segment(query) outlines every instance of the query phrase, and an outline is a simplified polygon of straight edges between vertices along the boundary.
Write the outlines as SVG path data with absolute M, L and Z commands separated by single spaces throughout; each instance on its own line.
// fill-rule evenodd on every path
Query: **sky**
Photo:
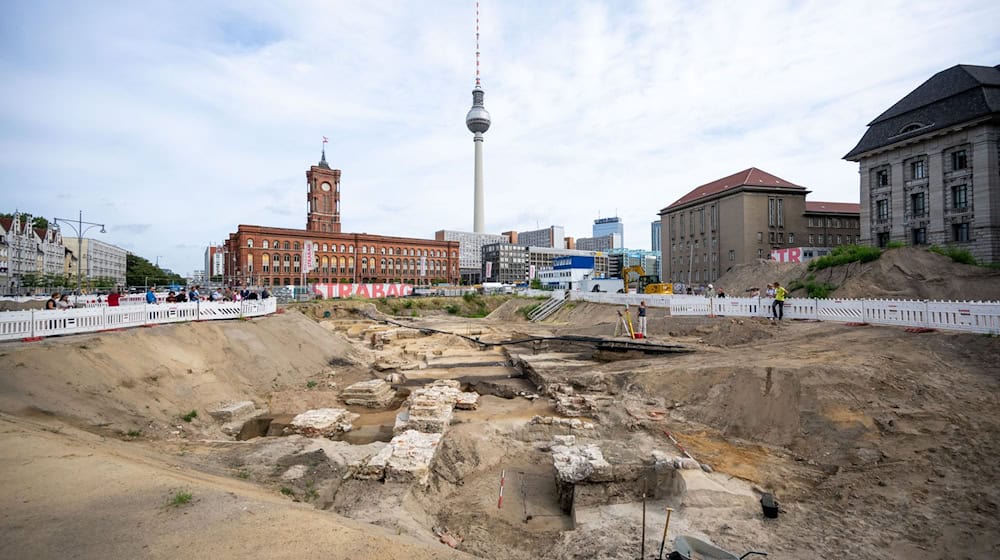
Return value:
M 241 224 L 305 228 L 307 169 L 318 162 L 324 135 L 328 163 L 342 171 L 342 231 L 429 238 L 439 229 L 472 230 L 474 145 L 464 121 L 475 80 L 475 0 L 287 1 L 56 2 L 43 0 L 0 1 L 0 212 L 25 211 L 51 218 L 77 218 L 106 225 L 107 233 L 88 232 L 184 275 L 203 268 L 205 246 L 221 242 Z M 753 166 L 810 189 L 809 200 L 858 202 L 858 165 L 841 159 L 865 133 L 867 123 L 934 74 L 957 64 L 1000 65 L 1000 1 L 775 2 L 636 0 L 483 0 L 480 9 L 482 82 L 493 123 L 484 141 L 486 231 L 528 230 L 560 224 L 568 237 L 590 237 L 593 219 L 618 215 L 624 222 L 626 247 L 649 249 L 651 224 L 658 212 L 695 187 Z

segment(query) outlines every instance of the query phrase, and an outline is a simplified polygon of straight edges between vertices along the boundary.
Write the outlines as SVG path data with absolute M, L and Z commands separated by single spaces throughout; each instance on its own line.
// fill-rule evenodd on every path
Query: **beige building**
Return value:
M 768 258 L 772 250 L 808 246 L 810 234 L 815 246 L 831 247 L 816 243 L 822 230 L 824 241 L 828 241 L 826 218 L 831 217 L 830 229 L 836 222 L 841 244 L 847 244 L 847 231 L 856 239 L 856 229 L 850 229 L 849 222 L 840 220 L 857 219 L 857 214 L 843 213 L 852 207 L 838 203 L 806 203 L 807 189 L 756 168 L 750 168 L 724 178 L 699 186 L 659 212 L 661 223 L 662 278 L 666 281 L 697 285 L 715 281 L 734 266 Z
M 82 239 L 71 237 L 63 238 L 65 246 L 74 253 L 78 253 L 77 258 L 71 261 L 67 259 L 66 263 L 70 266 L 78 264 L 78 268 L 83 271 L 83 281 L 101 279 L 110 279 L 117 285 L 125 285 L 126 279 L 126 250 L 104 242 L 87 238 Z M 65 271 L 68 277 L 75 278 L 77 273 L 76 266 Z
M 966 248 L 981 262 L 1000 262 L 1000 67 L 958 65 L 936 74 L 872 121 L 859 143 L 844 158 L 859 163 L 861 203 L 862 242 L 883 247 L 893 241 L 914 245 L 937 244 Z

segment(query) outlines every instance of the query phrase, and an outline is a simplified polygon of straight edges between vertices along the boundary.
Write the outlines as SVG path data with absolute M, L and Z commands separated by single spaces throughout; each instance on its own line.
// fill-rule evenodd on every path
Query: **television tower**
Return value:
M 473 98 L 473 104 L 466 117 L 466 124 L 468 128 L 474 135 L 475 157 L 474 184 L 474 233 L 485 233 L 484 200 L 483 173 L 483 149 L 484 133 L 489 129 L 491 122 L 490 115 L 484 107 L 484 91 L 481 87 L 479 61 L 480 52 L 479 45 L 479 4 L 477 0 L 476 5 L 476 75 L 475 86 L 472 92 Z

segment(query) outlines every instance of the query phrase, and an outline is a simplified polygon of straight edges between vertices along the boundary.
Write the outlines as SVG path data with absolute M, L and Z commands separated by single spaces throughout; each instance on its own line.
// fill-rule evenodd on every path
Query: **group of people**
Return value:
M 66 310 L 75 306 L 70 302 L 67 294 L 60 294 L 58 291 L 51 294 L 50 299 L 46 301 L 45 309 L 48 310 L 55 310 L 53 309 Z
M 203 301 L 217 302 L 222 301 L 236 301 L 266 299 L 272 297 L 266 287 L 259 291 L 246 288 L 238 290 L 228 287 L 221 291 L 215 287 L 204 296 L 201 292 L 200 285 L 195 285 L 188 291 L 181 290 L 177 291 L 170 290 L 165 300 L 166 303 L 177 303 Z M 154 304 L 158 303 L 155 286 L 151 286 L 147 290 L 145 297 L 147 304 Z

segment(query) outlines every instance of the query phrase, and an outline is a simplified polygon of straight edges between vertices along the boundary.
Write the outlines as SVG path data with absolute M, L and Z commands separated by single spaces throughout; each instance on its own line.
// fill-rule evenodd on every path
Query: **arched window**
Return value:
M 299 242 L 297 241 L 295 241 L 293 246 L 296 251 L 300 250 L 301 248 L 301 246 Z
M 293 262 L 295 263 L 299 263 L 300 261 L 300 256 L 299 254 L 295 254 L 294 256 L 293 254 Z
M 247 247 L 249 248 L 253 248 L 254 244 L 254 240 L 252 238 L 248 238 L 247 241 Z
M 265 240 L 262 241 L 262 248 L 264 249 L 268 249 L 269 247 L 269 241 L 265 239 Z
M 290 249 L 290 245 L 288 241 L 286 239 L 283 244 L 283 248 L 284 250 L 288 250 Z
M 367 258 L 362 258 L 361 263 L 361 268 L 362 272 L 367 270 L 368 260 Z
M 353 245 L 349 245 L 348 248 L 348 253 L 353 254 L 354 252 L 354 247 Z
M 270 256 L 266 253 L 262 255 L 262 271 L 265 272 L 269 272 L 269 268 Z
M 339 260 L 339 268 L 340 268 L 339 272 L 341 273 L 345 273 L 346 271 L 346 258 L 344 257 L 340 257 Z
M 383 255 L 387 254 L 386 253 L 386 249 L 385 247 L 381 247 L 380 249 L 380 253 Z
M 348 268 L 352 270 L 354 269 L 355 265 L 355 261 L 354 257 L 349 257 L 348 260 Z
M 327 252 L 328 250 L 328 244 L 324 243 L 322 246 L 322 250 L 323 252 Z
M 325 274 L 329 272 L 329 261 L 328 257 L 324 256 L 323 258 L 322 256 L 322 270 Z
M 247 254 L 247 272 L 253 272 L 253 255 L 251 254 Z
M 362 246 L 361 249 L 362 254 L 367 254 L 367 246 Z
M 346 252 L 346 248 L 345 245 L 341 244 L 340 247 L 340 252 L 342 253 Z
M 313 250 L 314 252 L 318 252 L 319 250 L 319 244 L 314 242 L 313 245 Z

